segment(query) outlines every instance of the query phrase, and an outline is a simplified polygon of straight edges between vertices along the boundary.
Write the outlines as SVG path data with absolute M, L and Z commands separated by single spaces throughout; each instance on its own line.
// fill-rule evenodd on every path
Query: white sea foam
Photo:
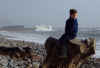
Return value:
M 4 31 L 0 31 L 0 35 L 1 34 L 4 36 L 11 36 L 6 38 L 9 39 L 18 40 L 22 40 L 26 41 L 39 43 L 43 44 L 45 41 L 47 37 L 42 35 L 34 34 L 30 33 L 26 33 L 12 32 Z
M 99 58 L 100 58 L 100 41 L 96 42 L 96 57 Z
M 33 27 L 35 31 L 52 31 L 53 29 L 51 25 L 48 26 L 44 25 L 37 25 Z

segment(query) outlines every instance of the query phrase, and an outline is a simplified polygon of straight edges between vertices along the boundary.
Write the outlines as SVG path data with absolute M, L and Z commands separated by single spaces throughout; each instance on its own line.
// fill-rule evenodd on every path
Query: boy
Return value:
M 77 37 L 78 29 L 78 24 L 77 19 L 78 15 L 77 10 L 73 9 L 70 9 L 70 13 L 69 11 L 70 15 L 69 17 L 66 21 L 65 30 L 65 32 L 61 37 L 59 40 L 60 42 L 63 46 L 62 45 L 63 49 L 62 48 L 63 51 L 61 55 L 62 56 L 67 56 L 67 52 L 66 54 L 67 50 L 67 42 L 68 40 L 72 40 L 76 38 Z

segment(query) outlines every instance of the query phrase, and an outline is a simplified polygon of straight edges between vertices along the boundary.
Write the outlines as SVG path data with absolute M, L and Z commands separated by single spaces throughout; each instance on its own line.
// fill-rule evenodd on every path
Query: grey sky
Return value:
M 82 26 L 96 26 L 96 25 L 100 26 L 100 18 L 99 20 L 100 16 L 100 1 L 98 0 L 0 0 L 0 26 L 8 25 L 12 25 L 16 24 L 17 25 L 19 24 L 27 26 L 31 26 L 35 24 L 45 24 L 58 25 L 56 26 L 62 25 L 60 26 L 64 25 L 64 20 L 65 22 L 64 18 L 65 12 L 64 8 L 66 8 L 66 13 L 67 11 L 66 15 L 68 18 L 68 12 L 70 8 L 74 8 L 78 10 L 79 14 L 79 25 Z

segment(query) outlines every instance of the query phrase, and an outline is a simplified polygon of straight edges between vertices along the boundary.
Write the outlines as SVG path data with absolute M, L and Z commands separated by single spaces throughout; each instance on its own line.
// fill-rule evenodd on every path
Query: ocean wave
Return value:
M 48 26 L 44 25 L 37 25 L 32 28 L 36 31 L 53 31 L 53 29 L 51 25 Z
M 21 33 L 17 32 L 4 31 L 0 31 L 0 34 L 4 36 L 10 36 L 6 38 L 8 39 L 17 40 L 19 40 L 26 41 L 39 43 L 43 44 L 45 41 L 47 37 L 42 35 L 35 34 L 29 33 L 22 33 L 20 32 Z

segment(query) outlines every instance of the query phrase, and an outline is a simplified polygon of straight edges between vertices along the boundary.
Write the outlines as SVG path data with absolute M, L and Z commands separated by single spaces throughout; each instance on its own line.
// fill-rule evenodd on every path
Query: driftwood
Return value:
M 91 38 L 90 38 L 86 40 L 82 40 L 84 41 L 80 42 L 81 44 L 77 44 L 80 43 L 78 42 L 74 43 L 70 41 L 65 41 L 67 42 L 68 52 L 67 51 L 68 55 L 66 58 L 60 58 L 59 59 L 58 54 L 62 49 L 60 49 L 62 45 L 61 45 L 57 39 L 50 37 L 46 40 L 45 45 L 45 47 L 47 55 L 42 65 L 41 64 L 42 68 L 80 68 L 80 65 L 86 61 L 91 55 L 95 54 L 95 45 L 96 47 L 95 43 L 95 39 Z

